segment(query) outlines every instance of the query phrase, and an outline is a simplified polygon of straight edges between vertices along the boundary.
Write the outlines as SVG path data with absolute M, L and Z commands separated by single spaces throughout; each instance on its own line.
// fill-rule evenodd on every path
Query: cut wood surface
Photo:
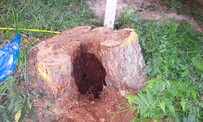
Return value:
M 86 25 L 85 27 L 78 27 L 62 32 L 61 34 L 49 39 L 42 42 L 40 46 L 38 46 L 37 61 L 36 65 L 38 77 L 42 83 L 43 89 L 48 92 L 55 96 L 59 96 L 63 94 L 67 90 L 71 90 L 76 87 L 74 84 L 81 81 L 75 81 L 76 79 L 85 80 L 77 77 L 82 77 L 82 74 L 88 75 L 88 73 L 81 73 L 81 71 L 78 71 L 78 75 L 73 76 L 73 66 L 75 58 L 79 55 L 82 55 L 81 50 L 93 55 L 97 58 L 105 70 L 107 76 L 103 76 L 107 85 L 108 86 L 112 86 L 119 89 L 122 89 L 126 86 L 130 88 L 137 89 L 141 88 L 144 84 L 146 77 L 141 74 L 145 65 L 141 51 L 139 43 L 137 34 L 132 29 L 114 30 L 107 28 L 103 27 L 92 29 Z M 101 74 L 98 69 L 92 69 L 91 71 L 100 73 L 94 76 Z M 94 64 L 85 64 L 94 67 L 96 67 L 94 62 Z M 84 76 L 90 79 L 94 74 L 91 76 Z M 81 44 L 84 47 L 81 49 Z M 93 82 L 99 82 L 98 80 Z

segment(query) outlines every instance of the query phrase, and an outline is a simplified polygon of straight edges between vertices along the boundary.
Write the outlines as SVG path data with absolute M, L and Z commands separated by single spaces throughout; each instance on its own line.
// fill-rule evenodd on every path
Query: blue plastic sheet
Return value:
M 9 75 L 14 71 L 15 71 L 18 60 L 19 55 L 21 46 L 20 40 L 22 36 L 20 35 L 22 34 L 19 34 L 15 37 L 8 43 L 2 48 L 0 48 L 0 82 L 4 82 Z

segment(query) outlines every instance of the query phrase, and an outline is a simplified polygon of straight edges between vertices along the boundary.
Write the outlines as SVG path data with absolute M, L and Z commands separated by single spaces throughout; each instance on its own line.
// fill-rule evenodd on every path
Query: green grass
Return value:
M 94 17 L 92 13 L 87 7 L 83 0 L 49 0 L 45 1 L 37 0 L 5 0 L 0 3 L 0 9 L 1 9 L 0 13 L 2 22 L 1 22 L 3 26 L 9 27 L 13 27 L 17 26 L 23 28 L 39 29 L 52 30 L 59 31 L 66 30 L 73 27 L 78 26 L 87 25 L 91 25 L 92 21 L 95 21 L 92 18 Z M 43 36 L 45 35 L 40 33 L 35 34 L 28 32 L 22 32 L 26 34 L 31 34 L 38 37 Z M 15 26 L 15 21 L 16 19 L 14 15 L 17 15 L 18 23 L 17 22 Z
M 160 121 L 165 119 L 169 121 L 174 121 L 178 122 L 180 121 L 189 122 L 193 121 L 197 122 L 203 120 L 203 105 L 202 101 L 203 91 L 203 34 L 195 31 L 187 22 L 183 21 L 170 20 L 158 21 L 147 22 L 139 19 L 138 15 L 134 14 L 132 10 L 128 10 L 118 19 L 117 26 L 134 28 L 138 34 L 140 43 L 142 46 L 142 50 L 144 54 L 146 65 L 145 71 L 151 79 L 147 82 L 147 86 L 143 89 L 135 96 L 128 96 L 127 98 L 132 105 L 135 105 L 131 108 L 136 111 L 136 115 L 141 117 L 135 119 L 135 121 L 142 120 L 158 120 Z
M 45 1 L 37 0 L 2 0 L 0 3 L 0 27 L 12 27 L 16 29 L 15 31 L 2 31 L 0 35 L 1 39 L 0 44 L 3 45 L 5 44 L 17 34 L 19 33 L 23 34 L 23 38 L 21 40 L 22 45 L 20 57 L 18 61 L 18 66 L 17 71 L 7 78 L 6 82 L 0 84 L 0 121 L 2 122 L 19 121 L 23 121 L 24 118 L 28 117 L 30 112 L 32 112 L 32 101 L 39 95 L 33 93 L 28 90 L 28 85 L 33 82 L 28 76 L 27 72 L 28 60 L 28 56 L 29 52 L 34 46 L 40 42 L 40 38 L 49 36 L 53 36 L 53 34 L 41 33 L 36 33 L 25 31 L 19 31 L 19 28 L 40 29 L 59 31 L 63 31 L 76 26 L 80 26 L 89 25 L 93 26 L 98 23 L 96 23 L 96 19 L 93 15 L 91 11 L 87 7 L 83 0 L 49 0 Z
M 197 32 L 187 23 L 183 21 L 170 20 L 160 21 L 148 21 L 140 20 L 140 17 L 131 10 L 130 10 L 123 13 L 116 23 L 116 28 L 118 29 L 130 27 L 135 29 L 139 36 L 139 39 L 147 66 L 146 66 L 145 71 L 150 78 L 145 88 L 141 90 L 137 96 L 128 96 L 127 98 L 131 104 L 136 116 L 139 116 L 133 121 L 144 120 L 168 120 L 183 121 L 187 122 L 192 121 L 203 121 L 203 107 L 201 98 L 203 94 L 203 34 Z M 61 31 L 77 26 L 88 25 L 95 26 L 99 25 L 92 13 L 87 7 L 83 0 L 49 0 L 45 1 L 37 0 L 3 0 L 0 3 L 0 26 L 7 27 L 12 27 L 16 28 L 16 31 L 2 31 L 0 36 L 2 37 L 0 44 L 3 45 L 11 39 L 19 32 L 18 28 L 44 29 L 48 30 Z M 27 75 L 28 55 L 30 50 L 39 42 L 41 37 L 53 36 L 53 34 L 26 32 L 28 31 L 20 31 L 23 35 L 21 53 L 18 63 L 18 70 L 9 77 L 8 76 L 7 82 L 0 84 L 0 121 L 4 122 L 18 120 L 22 122 L 24 118 L 28 117 L 33 107 L 32 102 L 38 95 L 30 92 L 27 85 L 33 82 Z
M 173 11 L 174 11 L 179 14 L 188 15 L 192 17 L 201 25 L 203 24 L 203 17 L 201 13 L 203 11 L 199 10 L 202 8 L 203 2 L 202 5 L 200 5 L 201 1 L 197 0 L 160 0 L 160 2 L 163 6 L 164 5 L 169 8 Z

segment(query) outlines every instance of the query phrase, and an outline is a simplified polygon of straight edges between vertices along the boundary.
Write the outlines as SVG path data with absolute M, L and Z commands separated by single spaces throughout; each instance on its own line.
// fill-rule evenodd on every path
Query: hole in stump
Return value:
M 88 94 L 92 94 L 94 95 L 94 99 L 99 99 L 100 97 L 100 93 L 101 93 L 103 89 L 103 85 L 106 85 L 105 79 L 106 75 L 106 72 L 100 61 L 98 59 L 94 54 L 88 53 L 85 51 L 83 46 L 81 44 L 81 51 L 79 55 L 74 59 L 73 66 L 73 72 L 76 84 L 80 93 L 81 94 L 85 95 Z

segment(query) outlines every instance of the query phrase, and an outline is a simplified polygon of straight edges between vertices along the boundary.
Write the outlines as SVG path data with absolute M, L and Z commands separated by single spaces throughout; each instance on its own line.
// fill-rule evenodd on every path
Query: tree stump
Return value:
M 34 101 L 34 106 L 36 107 L 35 112 L 38 120 L 42 121 L 99 121 L 105 119 L 106 121 L 110 121 L 111 115 L 108 111 L 116 112 L 116 108 L 119 106 L 124 107 L 127 101 L 123 96 L 132 89 L 136 90 L 142 88 L 147 78 L 143 74 L 143 69 L 145 65 L 137 35 L 132 29 L 114 30 L 110 28 L 101 27 L 92 29 L 92 28 L 88 26 L 78 27 L 65 31 L 60 34 L 41 42 L 37 47 L 36 51 L 31 51 L 29 62 L 29 73 L 34 80 L 34 84 L 31 85 L 30 90 L 43 95 Z M 123 121 L 130 120 L 131 117 L 125 118 L 126 114 L 125 112 L 122 116 L 114 121 Z M 88 100 L 91 104 L 86 104 Z M 133 115 L 134 111 L 130 113 Z M 84 119 L 84 115 L 87 117 Z
M 37 78 L 38 80 L 36 81 L 39 87 L 48 97 L 52 97 L 56 98 L 59 97 L 65 93 L 71 96 L 78 94 L 93 94 L 95 98 L 99 98 L 99 95 L 102 91 L 104 86 L 113 87 L 119 90 L 123 90 L 127 87 L 137 90 L 143 87 L 147 77 L 142 74 L 145 63 L 141 51 L 137 35 L 132 29 L 114 30 L 109 28 L 101 27 L 93 29 L 87 25 L 83 27 L 78 27 L 62 32 L 62 33 L 44 41 L 38 46 L 38 50 L 36 58 Z

